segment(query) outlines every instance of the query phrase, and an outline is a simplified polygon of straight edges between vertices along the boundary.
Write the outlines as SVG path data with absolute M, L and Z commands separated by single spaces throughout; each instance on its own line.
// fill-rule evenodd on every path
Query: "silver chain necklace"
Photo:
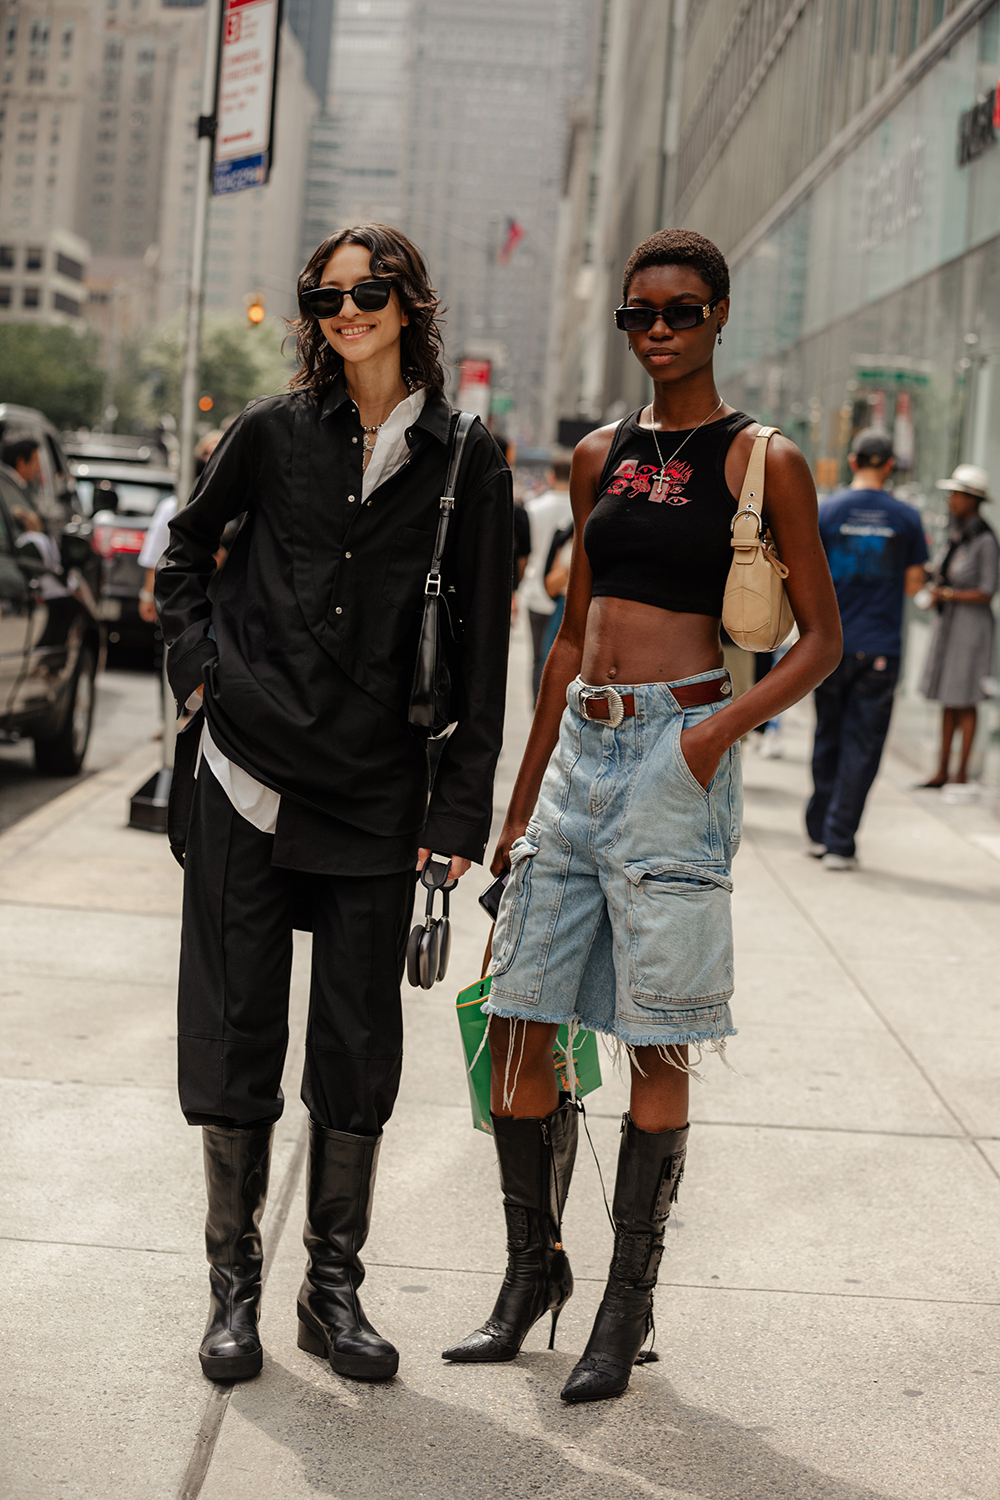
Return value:
M 716 407 L 693 429 L 687 434 L 670 458 L 664 461 L 658 440 L 656 429 L 653 425 L 653 408 L 650 404 L 650 430 L 653 436 L 660 467 L 660 471 L 656 478 L 655 487 L 657 494 L 661 495 L 667 483 L 666 474 L 667 464 L 672 463 L 690 438 L 702 426 L 710 420 L 724 403 L 721 397 Z

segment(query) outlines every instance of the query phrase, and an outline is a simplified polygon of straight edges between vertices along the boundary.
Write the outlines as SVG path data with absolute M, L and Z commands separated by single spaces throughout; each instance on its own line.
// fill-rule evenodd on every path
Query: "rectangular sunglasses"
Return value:
M 301 302 L 315 318 L 328 318 L 338 316 L 342 310 L 344 299 L 349 296 L 360 311 L 379 311 L 387 307 L 395 282 L 390 278 L 378 278 L 364 281 L 349 289 L 342 289 L 331 286 L 320 286 L 301 293 Z
M 686 304 L 669 305 L 661 309 L 640 305 L 625 305 L 616 309 L 614 315 L 616 325 L 620 330 L 628 332 L 649 332 L 658 318 L 662 318 L 668 327 L 675 330 L 695 328 L 704 322 L 722 299 L 716 298 L 706 305 Z

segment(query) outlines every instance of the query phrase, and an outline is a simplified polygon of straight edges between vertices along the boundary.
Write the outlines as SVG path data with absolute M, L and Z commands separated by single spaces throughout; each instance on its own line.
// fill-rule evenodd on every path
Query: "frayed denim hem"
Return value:
M 626 1054 L 640 1076 L 646 1076 L 636 1056 L 636 1048 L 654 1047 L 662 1060 L 700 1083 L 707 1081 L 698 1070 L 706 1054 L 716 1054 L 728 1072 L 741 1076 L 729 1061 L 726 1052 L 727 1038 L 738 1035 L 738 1029 L 734 1027 L 725 1028 L 721 1033 L 712 1031 L 690 1031 L 665 1039 L 663 1035 L 623 1036 L 612 1026 L 588 1025 L 576 1015 L 530 1014 L 494 1003 L 491 996 L 481 1007 L 484 1014 L 515 1022 L 508 1040 L 508 1056 L 505 1070 L 504 1093 L 504 1108 L 509 1107 L 509 1098 L 516 1086 L 524 1045 L 524 1032 L 515 1066 L 516 1023 L 529 1021 L 541 1024 L 569 1025 L 573 1034 L 578 1027 L 591 1030 L 602 1037 L 615 1067 L 621 1072 Z M 693 1064 L 682 1062 L 675 1054 L 675 1049 L 685 1046 L 695 1048 L 697 1055 Z

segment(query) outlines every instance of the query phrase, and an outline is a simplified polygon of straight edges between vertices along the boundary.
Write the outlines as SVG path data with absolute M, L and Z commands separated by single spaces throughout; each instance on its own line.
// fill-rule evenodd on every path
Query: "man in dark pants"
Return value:
M 912 595 L 922 586 L 928 554 L 919 513 L 883 489 L 895 463 L 890 435 L 872 427 L 856 435 L 849 460 L 854 476 L 851 487 L 830 497 L 819 505 L 819 524 L 840 606 L 844 637 L 844 653 L 841 663 L 815 692 L 817 719 L 812 764 L 814 792 L 805 811 L 810 853 L 832 871 L 856 869 L 855 838 L 868 793 L 876 775 L 889 725 L 899 667 L 904 593 Z

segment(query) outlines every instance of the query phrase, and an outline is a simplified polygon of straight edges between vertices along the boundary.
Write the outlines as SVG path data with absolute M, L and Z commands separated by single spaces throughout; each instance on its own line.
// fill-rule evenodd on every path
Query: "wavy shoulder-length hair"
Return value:
M 376 222 L 346 228 L 326 238 L 315 250 L 297 280 L 299 315 L 290 325 L 290 332 L 295 338 L 299 368 L 290 383 L 291 388 L 323 393 L 343 369 L 343 360 L 328 343 L 317 320 L 303 305 L 302 294 L 320 284 L 324 267 L 339 247 L 349 244 L 369 249 L 371 276 L 393 278 L 401 307 L 409 319 L 401 335 L 401 373 L 409 385 L 426 389 L 429 400 L 444 394 L 445 376 L 441 360 L 442 340 L 437 318 L 442 304 L 431 284 L 425 262 L 418 248 L 399 230 Z

